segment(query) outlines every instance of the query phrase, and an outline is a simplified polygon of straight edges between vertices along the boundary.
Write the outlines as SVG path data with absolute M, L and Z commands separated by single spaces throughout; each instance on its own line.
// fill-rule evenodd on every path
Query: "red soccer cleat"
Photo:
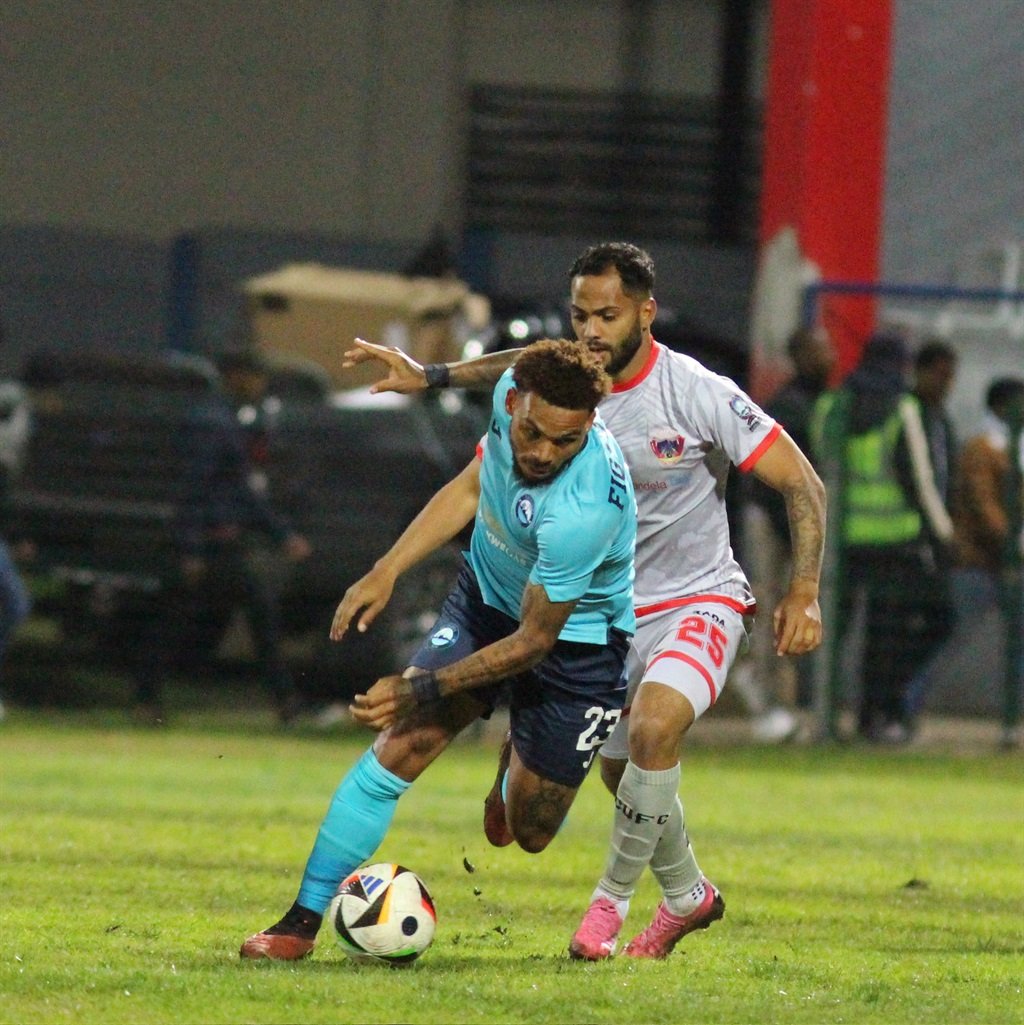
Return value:
M 689 933 L 699 929 L 704 929 L 723 917 L 725 910 L 725 903 L 718 890 L 705 877 L 705 897 L 701 905 L 688 915 L 681 917 L 669 912 L 664 902 L 660 903 L 651 924 L 626 945 L 623 951 L 623 956 L 650 959 L 662 959 L 668 956 L 680 940 Z
M 500 752 L 497 774 L 493 785 L 484 802 L 484 816 L 483 823 L 485 836 L 491 845 L 498 847 L 504 847 L 513 843 L 514 837 L 507 823 L 505 802 L 502 796 L 502 784 L 510 761 L 512 745 L 510 732 L 508 733 Z
M 280 961 L 290 961 L 302 959 L 311 953 L 315 945 L 315 940 L 288 934 L 275 934 L 268 932 L 260 932 L 247 938 L 240 949 L 240 957 L 247 959 L 259 959 L 263 958 Z

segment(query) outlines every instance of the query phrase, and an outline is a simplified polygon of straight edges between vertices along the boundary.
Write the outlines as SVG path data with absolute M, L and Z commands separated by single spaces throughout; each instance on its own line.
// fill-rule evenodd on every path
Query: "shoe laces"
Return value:
M 615 937 L 621 928 L 622 920 L 615 906 L 614 902 L 607 898 L 600 897 L 590 905 L 584 917 L 579 930 L 580 935 L 587 938 L 597 938 L 603 942 Z

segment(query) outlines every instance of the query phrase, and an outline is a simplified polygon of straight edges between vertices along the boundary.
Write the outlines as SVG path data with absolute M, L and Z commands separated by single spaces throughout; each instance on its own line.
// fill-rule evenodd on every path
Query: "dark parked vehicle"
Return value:
M 173 525 L 188 470 L 188 451 L 206 417 L 226 414 L 217 371 L 204 359 L 174 355 L 144 361 L 92 354 L 48 360 L 29 382 L 32 425 L 19 471 L 8 492 L 3 528 L 7 535 L 31 539 L 38 551 L 31 569 L 40 612 L 59 622 L 63 643 L 80 658 L 117 659 L 131 639 L 138 615 L 154 615 L 179 561 Z M 350 395 L 338 403 L 314 373 L 286 368 L 278 369 L 268 404 L 270 426 L 264 467 L 272 503 L 312 542 L 314 555 L 289 569 L 282 579 L 285 631 L 306 688 L 326 694 L 346 695 L 383 673 L 397 670 L 430 623 L 455 574 L 461 547 L 453 543 L 404 577 L 388 609 L 368 632 L 331 645 L 326 636 L 332 613 L 346 586 L 367 570 L 428 499 L 470 459 L 486 423 L 483 408 L 450 395 L 412 399 Z M 184 665 L 217 659 L 233 609 L 210 609 L 192 648 L 180 654 Z

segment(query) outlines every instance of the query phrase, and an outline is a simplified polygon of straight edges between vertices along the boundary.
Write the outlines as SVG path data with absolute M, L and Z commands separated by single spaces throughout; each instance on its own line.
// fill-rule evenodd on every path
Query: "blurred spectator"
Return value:
M 1001 378 L 992 382 L 986 392 L 987 413 L 980 433 L 967 440 L 962 451 L 954 509 L 958 562 L 954 575 L 958 608 L 975 620 L 998 602 L 1006 627 L 1006 680 L 1003 741 L 1006 746 L 1020 746 L 1020 692 L 1024 670 L 1020 632 L 1021 574 L 1021 469 L 1024 464 L 1020 426 L 1024 408 L 1024 378 Z
M 809 703 L 808 661 L 778 658 L 773 640 L 773 626 L 770 614 L 756 616 L 749 655 L 736 664 L 731 679 L 752 714 L 753 739 L 763 742 L 777 742 L 794 736 L 800 724 L 792 708 Z M 782 494 L 761 483 L 753 474 L 744 478 L 747 502 L 743 505 L 742 549 L 744 566 L 760 609 L 774 609 L 783 595 L 783 582 L 790 577 L 791 547 L 787 514 Z M 786 347 L 794 369 L 793 376 L 764 407 L 785 429 L 805 454 L 811 457 L 809 430 L 814 404 L 827 387 L 836 360 L 828 334 L 821 328 L 800 328 L 792 334 Z
M 813 447 L 836 511 L 830 522 L 830 543 L 836 546 L 837 622 L 829 625 L 841 635 L 859 598 L 863 597 L 865 622 L 857 732 L 872 742 L 903 743 L 911 736 L 905 708 L 905 687 L 949 633 L 952 615 L 943 593 L 930 537 L 949 545 L 953 533 L 952 522 L 936 488 L 919 402 L 908 390 L 905 378 L 910 364 L 907 346 L 899 337 L 879 333 L 868 341 L 860 363 L 841 388 L 824 393 L 816 404 L 812 426 Z M 838 694 L 840 641 L 832 650 L 832 695 Z
M 950 504 L 952 479 L 957 457 L 957 441 L 952 421 L 945 406 L 955 379 L 958 361 L 956 351 L 944 341 L 932 340 L 924 343 L 915 355 L 913 393 L 920 404 L 922 421 L 928 443 L 936 488 L 947 509 Z
M 31 598 L 18 570 L 13 554 L 5 541 L 0 540 L 0 679 L 2 679 L 2 672 L 9 641 L 13 632 L 27 617 L 31 608 Z M 6 710 L 0 693 L 0 719 L 4 718 Z
M 27 617 L 31 608 L 31 599 L 17 567 L 15 553 L 24 558 L 31 555 L 31 542 L 21 539 L 10 548 L 6 539 L 0 539 L 0 682 L 8 646 L 12 633 Z M 25 392 L 17 383 L 8 381 L 0 383 L 0 505 L 6 502 L 11 479 L 18 471 L 25 442 L 27 437 L 29 416 Z M 0 719 L 5 718 L 6 710 L 0 692 Z
M 260 538 L 270 539 L 289 562 L 305 559 L 311 552 L 307 539 L 293 530 L 269 503 L 262 463 L 266 456 L 268 417 L 276 407 L 265 401 L 270 372 L 257 352 L 241 351 L 225 355 L 220 366 L 229 405 L 198 411 L 194 432 L 186 441 L 193 470 L 190 493 L 182 495 L 177 520 L 177 540 L 181 556 L 180 575 L 136 660 L 136 700 L 143 719 L 157 724 L 165 720 L 161 694 L 168 664 L 182 637 L 202 626 L 202 618 L 214 610 L 231 609 L 240 603 L 248 621 L 264 686 L 272 698 L 280 722 L 287 723 L 296 715 L 301 702 L 280 650 L 281 631 L 278 582 L 261 555 Z
M 955 379 L 958 360 L 955 350 L 945 342 L 935 339 L 924 342 L 914 358 L 914 395 L 918 400 L 937 492 L 947 510 L 951 508 L 953 480 L 957 457 L 957 441 L 953 424 L 946 408 L 946 403 Z M 925 529 L 937 570 L 936 583 L 942 590 L 942 597 L 948 609 L 943 615 L 951 622 L 955 619 L 955 608 L 950 578 L 951 547 L 933 534 L 926 518 Z M 913 731 L 942 654 L 940 648 L 907 685 L 905 720 Z

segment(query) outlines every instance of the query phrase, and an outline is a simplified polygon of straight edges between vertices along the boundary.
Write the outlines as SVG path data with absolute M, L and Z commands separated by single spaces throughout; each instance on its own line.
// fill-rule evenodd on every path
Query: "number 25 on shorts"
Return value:
M 681 623 L 676 635 L 676 640 L 685 643 L 691 644 L 700 649 L 706 650 L 715 668 L 721 668 L 724 660 L 728 639 L 724 631 L 718 626 L 697 615 L 685 618 Z

